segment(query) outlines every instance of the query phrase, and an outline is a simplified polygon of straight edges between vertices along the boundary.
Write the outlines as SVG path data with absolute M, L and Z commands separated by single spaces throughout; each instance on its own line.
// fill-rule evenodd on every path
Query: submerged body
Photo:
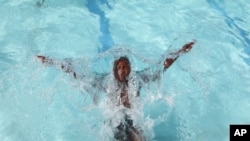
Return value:
M 141 127 L 134 121 L 134 117 L 136 110 L 140 110 L 139 93 L 143 83 L 154 81 L 160 79 L 161 69 L 153 73 L 148 74 L 148 68 L 142 71 L 136 72 L 132 72 L 129 59 L 126 57 L 121 57 L 114 61 L 113 70 L 113 74 L 98 74 L 94 79 L 89 85 L 107 93 L 108 100 L 107 101 L 108 109 L 114 110 L 113 116 L 109 115 L 111 119 L 110 121 L 112 126 L 114 130 L 114 138 L 119 141 L 146 141 L 145 136 Z M 42 63 L 50 65 L 58 66 L 67 73 L 71 74 L 74 78 L 78 79 L 79 78 L 84 79 L 84 75 L 80 75 L 75 72 L 71 66 L 64 63 L 60 63 L 60 61 L 56 61 L 47 57 L 43 56 L 37 56 L 38 59 L 42 61 Z M 173 53 L 170 53 L 170 56 L 166 58 L 163 64 L 164 68 L 164 71 L 170 67 L 173 63 L 173 62 L 177 60 L 179 56 L 190 51 L 192 47 L 195 42 L 194 41 L 184 45 L 181 49 Z M 108 77 L 109 81 L 107 82 L 103 80 Z

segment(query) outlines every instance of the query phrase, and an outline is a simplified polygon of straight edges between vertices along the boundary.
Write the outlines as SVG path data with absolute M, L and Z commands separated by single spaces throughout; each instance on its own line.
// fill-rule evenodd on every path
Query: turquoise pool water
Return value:
M 250 27 L 250 2 L 246 0 L 231 1 L 213 0 L 194 0 L 187 2 L 180 0 L 142 0 L 138 1 L 128 0 L 63 0 L 59 1 L 51 0 L 0 0 L 0 99 L 0 140 L 7 141 L 95 141 L 109 140 L 108 129 L 105 125 L 105 114 L 102 101 L 106 95 L 101 93 L 97 106 L 92 101 L 93 96 L 82 89 L 81 85 L 87 85 L 85 81 L 76 80 L 59 70 L 52 67 L 46 67 L 36 60 L 34 56 L 40 54 L 60 59 L 65 58 L 70 58 L 76 66 L 78 71 L 91 76 L 91 72 L 111 72 L 114 57 L 125 54 L 130 57 L 133 70 L 138 71 L 151 66 L 167 53 L 179 48 L 185 43 L 195 39 L 197 43 L 191 51 L 180 58 L 165 72 L 160 81 L 148 85 L 141 90 L 143 108 L 141 112 L 148 140 L 163 141 L 229 141 L 229 124 L 250 124 L 250 39 L 249 35 Z

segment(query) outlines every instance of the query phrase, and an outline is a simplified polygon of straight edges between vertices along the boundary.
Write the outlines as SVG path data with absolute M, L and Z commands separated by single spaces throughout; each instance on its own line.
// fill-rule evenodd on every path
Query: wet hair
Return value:
M 117 70 L 117 66 L 120 61 L 126 61 L 130 68 L 130 62 L 128 58 L 129 57 L 123 56 L 118 59 L 114 61 L 113 70 L 115 78 L 118 80 L 119 76 L 118 78 Z

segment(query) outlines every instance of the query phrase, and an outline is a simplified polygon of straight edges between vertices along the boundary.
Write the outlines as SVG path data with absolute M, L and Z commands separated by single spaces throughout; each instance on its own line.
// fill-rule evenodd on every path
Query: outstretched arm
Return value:
M 195 39 L 194 41 L 188 43 L 184 45 L 183 46 L 181 49 L 176 52 L 170 53 L 170 57 L 167 57 L 165 60 L 163 66 L 164 64 L 164 71 L 165 71 L 177 60 L 179 56 L 190 51 L 195 43 Z
M 142 80 L 144 80 L 142 81 L 146 83 L 148 82 L 155 81 L 160 79 L 162 70 L 157 66 L 152 68 L 147 68 L 141 71 L 139 71 L 137 72 Z M 190 42 L 184 45 L 183 46 L 181 49 L 175 52 L 173 52 L 169 54 L 170 56 L 166 58 L 163 65 L 164 65 L 164 71 L 165 71 L 176 61 L 179 56 L 190 51 L 192 47 L 195 43 L 195 41 L 191 41 L 193 42 Z
M 39 55 L 36 55 L 37 59 L 41 61 L 42 63 L 46 65 L 53 66 L 60 69 L 74 77 L 76 79 L 81 79 L 85 78 L 86 85 L 88 83 L 89 85 L 84 86 L 85 90 L 91 93 L 91 88 L 94 88 L 96 90 L 104 91 L 106 90 L 104 80 L 105 82 L 105 77 L 109 74 L 103 73 L 99 73 L 101 74 L 95 73 L 94 74 L 94 78 L 87 78 L 86 75 L 82 74 L 78 74 L 74 69 L 74 68 L 71 63 L 66 60 L 62 61 L 57 60 L 55 59 L 51 59 L 51 58 Z
M 71 64 L 69 64 L 65 62 L 60 62 L 44 56 L 39 55 L 35 56 L 44 64 L 49 65 L 57 66 L 65 72 L 68 73 L 74 77 L 74 78 L 78 78 L 79 77 L 70 65 Z

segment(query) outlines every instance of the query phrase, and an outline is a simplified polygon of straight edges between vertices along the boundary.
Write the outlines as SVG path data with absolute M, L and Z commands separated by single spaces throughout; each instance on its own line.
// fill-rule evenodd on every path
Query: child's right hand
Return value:
M 36 57 L 43 63 L 45 62 L 46 57 L 44 56 L 37 55 Z

